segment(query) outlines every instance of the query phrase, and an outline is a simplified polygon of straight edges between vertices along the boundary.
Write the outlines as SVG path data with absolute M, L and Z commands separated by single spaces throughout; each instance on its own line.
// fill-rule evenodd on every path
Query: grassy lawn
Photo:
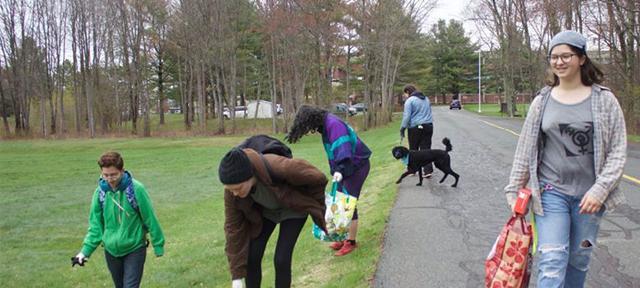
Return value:
M 482 104 L 481 107 L 482 112 L 478 114 L 489 116 L 507 117 L 509 115 L 500 112 L 500 108 L 499 104 Z M 529 104 L 517 104 L 516 108 L 517 114 L 523 117 L 525 116 L 528 110 Z M 471 112 L 478 113 L 478 104 L 463 104 L 463 109 Z
M 96 161 L 101 152 L 112 149 L 120 151 L 125 159 L 125 167 L 148 188 L 166 237 L 165 256 L 157 259 L 148 251 L 143 283 L 144 287 L 230 287 L 230 278 L 224 247 L 223 223 L 224 219 L 222 187 L 217 176 L 218 161 L 230 147 L 239 143 L 245 137 L 190 137 L 192 138 L 111 139 L 43 141 L 6 141 L 0 142 L 0 242 L 0 282 L 15 287 L 112 287 L 102 248 L 97 248 L 87 266 L 71 268 L 69 259 L 79 251 L 87 228 L 89 204 L 99 173 Z M 364 188 L 359 208 L 361 215 L 359 237 L 359 249 L 349 256 L 336 258 L 326 244 L 315 240 L 311 234 L 312 221 L 308 220 L 296 246 L 293 268 L 293 287 L 368 287 L 378 258 L 387 216 L 395 198 L 396 188 L 391 171 L 402 169 L 400 163 L 392 160 L 389 150 L 397 141 L 397 122 L 385 127 L 359 134 L 373 151 L 372 169 Z M 304 138 L 301 143 L 291 146 L 295 157 L 307 159 L 328 173 L 328 167 L 319 136 L 313 135 Z M 272 287 L 274 280 L 273 258 L 274 240 L 278 236 L 274 233 L 264 258 L 263 271 L 265 287 Z

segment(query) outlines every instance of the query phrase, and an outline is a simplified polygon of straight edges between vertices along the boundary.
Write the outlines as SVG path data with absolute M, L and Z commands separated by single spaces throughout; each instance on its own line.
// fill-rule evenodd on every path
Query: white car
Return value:
M 235 109 L 235 118 L 246 118 L 247 114 L 247 110 L 246 106 L 236 106 Z M 224 107 L 223 110 L 223 114 L 224 118 L 229 119 L 231 118 L 231 114 L 229 109 L 228 107 Z

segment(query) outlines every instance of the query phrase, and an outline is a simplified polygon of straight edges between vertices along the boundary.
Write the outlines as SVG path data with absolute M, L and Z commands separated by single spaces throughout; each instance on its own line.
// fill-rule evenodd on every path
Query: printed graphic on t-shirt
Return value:
M 575 122 L 577 123 L 559 124 L 560 133 L 567 157 L 571 157 L 582 156 L 594 153 L 592 144 L 593 138 L 593 122 Z

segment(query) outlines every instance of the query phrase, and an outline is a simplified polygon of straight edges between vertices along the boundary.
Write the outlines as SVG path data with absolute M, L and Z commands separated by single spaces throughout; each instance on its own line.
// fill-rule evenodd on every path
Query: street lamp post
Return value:
M 482 92 L 481 87 L 481 50 L 479 50 L 478 53 L 478 113 L 481 113 L 481 96 Z

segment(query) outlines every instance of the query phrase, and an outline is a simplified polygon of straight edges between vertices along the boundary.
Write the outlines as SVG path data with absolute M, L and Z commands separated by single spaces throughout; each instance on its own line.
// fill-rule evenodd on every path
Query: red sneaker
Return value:
M 341 249 L 335 253 L 335 256 L 343 256 L 350 253 L 357 248 L 357 244 L 350 244 L 352 243 L 348 241 L 344 241 L 344 243 Z
M 330 247 L 330 248 L 334 250 L 339 250 L 343 247 L 344 243 L 344 241 L 339 241 L 341 242 L 334 242 L 328 246 Z

